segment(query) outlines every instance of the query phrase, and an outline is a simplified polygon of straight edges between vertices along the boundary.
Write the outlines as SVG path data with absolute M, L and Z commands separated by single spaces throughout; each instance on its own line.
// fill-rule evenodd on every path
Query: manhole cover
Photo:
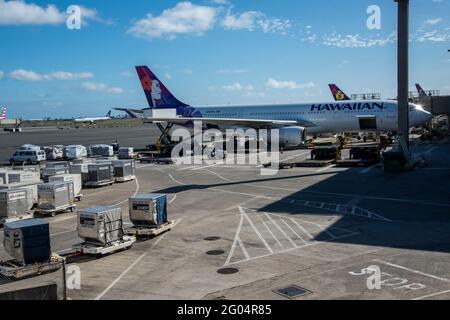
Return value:
M 221 255 L 225 253 L 225 251 L 223 250 L 211 250 L 205 253 L 208 255 Z
M 274 292 L 290 299 L 295 298 L 306 295 L 311 294 L 312 292 L 304 288 L 299 287 L 295 285 L 292 285 L 287 287 L 275 290 L 274 291 Z
M 209 236 L 211 237 L 205 237 L 204 240 L 207 241 L 217 241 L 221 239 L 221 237 L 213 236 Z
M 240 271 L 236 268 L 223 268 L 216 271 L 220 274 L 226 274 L 224 275 L 233 274 L 238 272 Z

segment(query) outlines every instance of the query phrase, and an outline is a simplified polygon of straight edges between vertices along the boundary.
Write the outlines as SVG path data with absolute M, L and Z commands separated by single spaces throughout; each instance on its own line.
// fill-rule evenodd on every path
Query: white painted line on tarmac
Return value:
M 194 171 L 201 170 L 203 169 L 217 166 L 219 164 L 214 164 L 205 166 L 201 167 L 197 167 L 192 169 L 190 169 L 190 171 Z
M 78 230 L 66 230 L 68 231 L 64 231 L 56 233 L 50 234 L 50 236 L 55 236 L 68 233 L 72 232 L 76 232 Z
M 234 253 L 236 246 L 240 241 L 239 235 L 242 229 L 244 217 L 243 216 L 241 212 L 240 217 L 240 221 L 236 232 L 235 237 L 233 242 L 228 256 L 225 263 L 225 266 L 229 264 L 230 264 L 231 259 L 234 254 Z
M 386 262 L 382 260 L 375 259 L 374 261 L 382 263 L 390 266 L 393 267 L 411 272 L 417 274 L 427 277 L 445 282 L 450 282 L 450 280 L 445 278 L 440 277 L 422 272 L 417 270 L 412 269 L 399 265 L 387 262 Z
M 170 174 L 168 174 L 171 179 L 172 180 L 178 184 L 182 185 L 186 185 L 185 184 L 175 179 L 172 175 L 173 174 L 168 173 Z
M 99 300 L 112 288 L 125 276 L 126 276 L 131 269 L 140 261 L 147 255 L 148 251 L 141 255 L 127 268 L 107 287 L 104 291 L 97 296 L 94 300 Z M 149 249 L 150 250 L 154 248 L 161 240 L 163 240 L 168 233 L 164 233 L 155 241 Z M 182 218 L 181 218 L 177 220 L 173 226 L 173 228 L 180 222 Z
M 147 253 L 143 253 L 126 269 L 107 287 L 104 291 L 97 296 L 94 300 L 99 300 L 113 287 L 132 269 L 135 265 L 145 257 Z
M 304 228 L 294 219 L 292 218 L 289 219 L 301 230 L 311 239 L 315 238 Z
M 273 253 L 273 250 L 266 241 L 259 231 L 245 212 L 241 206 L 239 209 L 241 213 L 247 220 L 258 236 L 270 253 Z
M 421 300 L 433 297 L 444 294 L 449 293 L 450 293 L 450 290 L 444 290 L 446 291 L 435 292 L 437 293 L 430 294 L 416 298 L 412 299 L 413 300 Z
M 374 165 L 361 170 L 360 173 L 363 174 L 369 173 L 371 171 L 378 166 L 380 165 L 378 164 L 376 164 Z
M 283 235 L 296 249 L 298 247 L 292 240 L 284 231 L 275 221 L 275 220 L 272 219 L 268 213 L 264 212 L 264 214 L 272 223 Z
M 287 220 L 282 219 L 281 221 L 297 236 L 304 244 L 308 244 L 293 228 L 285 221 Z
M 330 165 L 325 167 L 314 171 L 316 173 L 324 172 L 334 167 L 334 165 Z
M 137 178 L 137 177 L 135 178 L 136 188 L 134 194 L 131 196 L 133 197 L 137 195 L 139 191 L 140 185 L 139 187 L 139 182 Z M 128 198 L 116 204 L 112 205 L 112 207 L 116 207 L 128 202 L 129 200 Z
M 245 247 L 240 238 L 237 239 L 239 245 L 247 260 L 251 258 L 250 257 L 246 249 L 245 248 Z
M 229 179 L 224 177 L 217 173 L 213 171 L 206 169 L 202 168 L 202 170 L 204 170 L 210 173 L 215 175 L 224 181 L 234 183 L 235 181 Z
M 176 193 L 173 198 L 167 203 L 170 204 L 175 201 L 175 200 L 177 196 Z

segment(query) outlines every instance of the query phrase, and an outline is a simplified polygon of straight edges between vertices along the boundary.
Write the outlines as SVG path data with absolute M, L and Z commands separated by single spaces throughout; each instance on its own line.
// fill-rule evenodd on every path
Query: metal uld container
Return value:
M 160 194 L 145 193 L 141 194 L 138 194 L 130 198 L 129 199 L 129 213 L 130 219 L 135 226 L 143 226 L 154 227 L 159 226 L 167 222 L 167 198 L 165 194 Z
M 130 159 L 132 160 L 119 160 L 113 161 L 114 171 L 114 177 L 118 178 L 122 178 L 132 176 L 136 175 L 135 174 L 135 164 L 134 160 Z
M 113 147 L 111 145 L 101 144 L 96 144 L 98 145 L 93 145 L 89 146 L 90 154 L 92 156 L 100 156 L 109 157 L 114 155 Z
M 47 162 L 46 168 L 55 168 L 53 169 L 60 168 L 65 168 L 69 169 L 70 165 L 70 162 L 68 161 L 55 161 L 53 162 Z
M 61 174 L 63 175 L 58 175 L 49 177 L 49 182 L 73 182 L 74 186 L 74 191 L 75 195 L 79 195 L 81 193 L 82 185 L 81 174 Z
M 65 167 L 56 167 L 54 168 L 46 168 L 42 170 L 42 176 L 45 183 L 49 182 L 49 178 L 52 176 L 58 175 L 67 174 L 70 172 L 70 169 Z
M 27 190 L 21 189 L 5 189 L 0 191 L 0 218 L 9 218 L 27 213 L 29 205 L 28 194 Z
M 130 147 L 120 147 L 118 153 L 118 158 L 121 159 L 132 159 L 134 155 L 134 148 Z
M 87 243 L 105 245 L 123 239 L 124 232 L 123 230 L 122 211 L 120 207 L 95 207 L 81 210 L 77 212 L 78 220 L 78 235 Z
M 89 181 L 92 182 L 100 182 L 98 183 L 107 182 L 113 182 L 114 180 L 114 171 L 112 163 L 107 163 L 101 164 L 95 163 L 97 164 L 90 164 L 88 165 L 89 177 Z
M 38 186 L 38 195 L 39 199 L 38 206 L 39 209 L 48 210 L 57 210 L 68 206 L 73 204 L 74 198 L 74 189 L 73 182 L 54 182 L 42 184 Z
M 86 163 L 75 163 L 70 165 L 70 174 L 79 174 L 81 175 L 82 183 L 89 181 L 88 164 Z
M 51 254 L 51 250 L 49 228 L 49 223 L 41 219 L 31 219 L 7 223 L 4 225 L 4 249 L 17 261 L 23 265 L 33 264 L 39 262 L 45 262 L 49 261 Z
M 5 185 L 0 185 L 0 190 L 16 190 L 18 189 L 27 191 L 28 208 L 27 210 L 33 209 L 34 205 L 38 204 L 38 184 L 42 184 L 42 180 L 37 183 L 17 183 Z
M 40 173 L 38 172 L 28 171 L 9 170 L 5 171 L 0 171 L 0 177 L 2 178 L 4 184 L 18 183 L 33 182 L 38 182 L 40 179 Z

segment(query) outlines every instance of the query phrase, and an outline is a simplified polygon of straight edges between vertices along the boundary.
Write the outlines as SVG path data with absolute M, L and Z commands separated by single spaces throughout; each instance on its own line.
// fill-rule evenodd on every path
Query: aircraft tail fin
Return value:
M 188 106 L 181 102 L 173 95 L 147 66 L 136 66 L 136 70 L 138 75 L 149 105 L 150 109 L 169 109 L 183 107 Z
M 111 116 L 111 111 L 110 109 L 106 115 L 106 117 L 110 118 Z
M 3 107 L 1 112 L 0 119 L 1 120 L 5 120 L 6 118 L 7 107 Z
M 329 84 L 329 87 L 331 91 L 335 101 L 342 101 L 351 100 L 337 85 L 333 84 Z
M 421 84 L 417 84 L 415 85 L 417 90 L 417 91 L 419 95 L 419 97 L 423 97 L 428 95 L 426 93 L 423 89 L 420 85 Z

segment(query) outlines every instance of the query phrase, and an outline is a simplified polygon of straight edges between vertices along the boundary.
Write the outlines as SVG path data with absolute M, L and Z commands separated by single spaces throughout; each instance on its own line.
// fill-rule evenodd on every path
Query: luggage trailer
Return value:
M 51 272 L 58 270 L 62 267 L 65 262 L 64 258 L 53 252 L 49 262 L 37 262 L 33 264 L 26 265 L 22 265 L 15 260 L 11 260 L 5 261 L 0 262 L 0 274 L 6 277 L 18 280 L 23 278 L 35 276 Z
M 136 237 L 132 236 L 123 236 L 123 238 L 121 239 L 105 245 L 96 244 L 84 242 L 85 243 L 76 244 L 72 247 L 75 251 L 81 254 L 94 255 L 100 255 L 100 256 L 112 253 L 121 250 L 130 249 L 136 241 Z
M 145 237 L 150 238 L 155 237 L 165 232 L 169 231 L 173 228 L 174 224 L 174 221 L 169 221 L 161 225 L 152 227 L 148 226 L 134 226 L 128 229 L 127 230 L 128 235 L 132 235 L 136 237 Z

